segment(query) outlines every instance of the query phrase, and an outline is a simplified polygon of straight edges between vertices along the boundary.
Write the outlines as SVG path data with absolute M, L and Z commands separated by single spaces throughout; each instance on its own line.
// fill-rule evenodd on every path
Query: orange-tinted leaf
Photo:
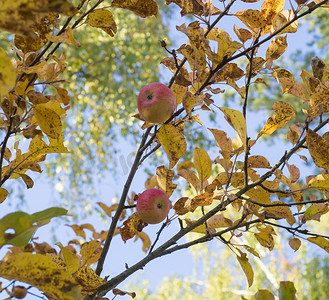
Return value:
M 173 177 L 175 176 L 175 172 L 172 170 L 170 170 L 164 166 L 159 166 L 156 171 L 157 177 L 158 186 L 170 197 L 176 188 L 177 186 L 177 184 L 173 184 L 172 181 Z
M 234 31 L 241 42 L 244 43 L 248 40 L 252 38 L 252 33 L 249 31 L 245 29 L 241 28 L 239 29 L 235 24 L 234 26 Z M 257 0 L 254 2 L 259 1 Z
M 115 287 L 112 291 L 114 295 L 118 295 L 123 296 L 128 295 L 133 298 L 135 298 L 136 297 L 136 293 L 134 292 L 130 293 L 132 292 L 128 292 L 120 290 L 116 288 Z
M 179 215 L 183 215 L 189 212 L 189 209 L 185 206 L 186 202 L 190 199 L 187 197 L 182 197 L 177 200 L 173 206 L 173 210 L 174 209 L 176 214 Z
M 329 211 L 329 208 L 327 203 L 313 203 L 311 206 L 306 209 L 302 218 L 302 222 L 304 223 L 307 221 L 311 220 L 315 220 L 320 221 L 321 216 Z
M 188 14 L 192 14 L 201 15 L 203 10 L 203 5 L 199 3 L 201 2 L 200 1 L 194 0 L 189 1 L 173 0 L 165 0 L 165 2 L 168 6 L 170 3 L 174 3 L 177 5 L 181 8 L 181 13 L 180 11 L 181 16 L 184 16 Z
M 296 251 L 300 248 L 301 244 L 301 243 L 300 239 L 296 238 L 291 239 L 289 240 L 289 244 L 292 249 Z
M 329 167 L 329 144 L 326 140 L 316 133 L 310 129 L 308 129 L 306 138 L 307 144 L 308 149 L 310 153 L 315 164 L 319 167 L 328 169 Z
M 173 168 L 180 158 L 185 154 L 186 150 L 186 141 L 184 136 L 179 129 L 178 129 L 172 125 L 168 124 L 163 124 L 165 125 L 162 125 L 157 134 L 157 136 L 161 144 L 169 159 L 169 169 Z
M 191 170 L 187 169 L 182 169 L 178 171 L 178 175 L 186 179 L 194 188 L 196 192 L 198 192 L 200 188 L 200 184 L 201 184 L 197 176 Z
M 158 12 L 158 6 L 156 2 L 152 0 L 135 0 L 133 1 L 129 0 L 113 0 L 111 4 L 112 7 L 122 8 L 130 10 L 136 14 L 137 15 L 143 18 L 149 17 L 157 14 Z
M 248 159 L 248 167 L 253 168 L 271 168 L 271 167 L 268 161 L 264 156 L 258 155 L 253 155 L 255 156 L 250 156 Z
M 97 202 L 97 203 L 111 219 L 112 216 L 112 212 L 116 211 L 118 207 L 118 204 L 112 204 L 110 207 L 105 204 L 101 202 Z
M 149 249 L 151 245 L 151 243 L 150 239 L 146 233 L 142 232 L 136 232 L 135 241 L 138 239 L 141 239 L 143 243 L 143 245 L 142 250 L 146 253 Z
M 114 19 L 112 13 L 107 9 L 103 8 L 101 9 L 97 9 L 88 14 L 87 18 L 85 22 L 85 23 L 90 25 L 93 27 L 99 28 L 106 32 L 107 33 L 112 37 L 117 33 L 117 26 Z
M 259 133 L 257 137 L 257 139 L 262 136 L 264 135 L 271 134 L 276 130 L 283 127 L 290 119 L 295 117 L 295 112 L 292 106 L 285 102 L 279 101 L 274 103 L 273 108 L 275 112 L 267 121 L 264 127 Z
M 205 192 L 205 193 L 198 195 L 191 199 L 191 201 L 186 200 L 185 206 L 188 210 L 193 212 L 197 207 L 202 206 L 207 206 L 212 204 L 213 200 L 213 194 L 211 193 Z
M 228 138 L 226 132 L 216 129 L 212 129 L 208 128 L 214 136 L 216 141 L 216 146 L 217 146 L 222 150 L 225 152 L 229 153 L 233 150 L 232 147 L 232 142 L 230 138 Z
M 8 191 L 5 189 L 1 187 L 0 188 L 0 204 L 4 201 L 5 201 L 6 198 L 8 194 Z
M 133 238 L 138 230 L 138 227 L 141 223 L 142 222 L 140 218 L 137 213 L 134 213 L 132 216 L 123 223 L 124 227 L 120 228 L 120 232 L 122 240 L 125 242 L 129 239 Z

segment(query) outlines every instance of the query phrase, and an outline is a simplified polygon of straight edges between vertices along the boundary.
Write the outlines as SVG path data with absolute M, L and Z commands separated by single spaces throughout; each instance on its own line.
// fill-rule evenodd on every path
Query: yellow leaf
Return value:
M 97 9 L 93 11 L 89 14 L 88 15 L 86 20 L 85 23 L 90 25 L 93 27 L 100 28 L 110 35 L 112 38 L 117 32 L 117 26 L 113 17 L 113 14 L 108 10 L 104 8 L 100 9 Z
M 308 149 L 313 160 L 315 164 L 316 165 L 321 168 L 325 168 L 328 169 L 329 167 L 329 143 L 322 137 L 310 129 L 308 129 L 306 139 Z
M 323 191 L 329 191 L 329 175 L 327 174 L 320 174 L 310 180 L 307 184 L 307 188 L 311 188 Z
M 185 138 L 181 131 L 172 125 L 168 124 L 162 125 L 157 134 L 157 136 L 161 144 L 169 159 L 169 169 L 173 168 L 181 157 L 185 154 L 186 150 L 186 146 L 187 146 Z
M 281 86 L 282 90 L 282 94 L 283 94 L 288 91 L 295 86 L 295 81 L 294 77 L 291 73 L 286 70 L 282 69 L 281 69 L 274 71 L 272 74 L 273 77 L 277 79 L 277 80 Z
M 209 233 L 212 234 L 216 233 L 216 230 L 213 228 L 208 228 L 204 225 L 206 224 L 202 224 L 189 231 L 192 232 L 201 233 L 205 234 Z M 192 225 L 194 222 L 189 219 L 185 219 L 185 221 L 187 225 L 188 226 Z
M 9 280 L 16 280 L 27 283 L 39 289 L 49 295 L 54 299 L 69 300 L 80 299 L 80 290 L 79 285 L 75 278 L 72 278 L 70 273 L 61 268 L 50 258 L 56 255 L 46 255 L 27 253 L 20 253 L 15 255 L 10 255 L 6 261 L 2 261 L 0 265 L 0 276 Z
M 69 273 L 74 273 L 80 268 L 80 264 L 81 264 L 80 258 L 77 254 L 73 253 L 71 249 L 68 248 L 63 246 L 62 244 L 58 242 L 58 243 L 55 244 L 60 247 L 62 255 L 63 260 L 67 268 Z
M 159 166 L 156 171 L 157 177 L 158 186 L 170 197 L 176 188 L 177 186 L 177 184 L 173 184 L 172 181 L 173 178 L 175 174 L 176 173 L 172 170 L 170 170 L 164 166 Z
M 276 130 L 283 127 L 290 119 L 295 117 L 295 113 L 294 108 L 289 104 L 285 102 L 279 101 L 274 103 L 273 108 L 275 112 L 267 121 L 264 127 L 259 133 L 257 137 L 257 139 L 264 135 L 271 134 Z
M 58 36 L 50 35 L 51 34 L 46 34 L 47 39 L 52 42 L 59 43 L 71 43 L 78 47 L 80 47 L 80 45 L 75 39 L 73 35 L 73 32 L 70 26 L 63 33 Z
M 240 11 L 235 14 L 247 27 L 254 31 L 256 31 L 256 29 L 262 28 L 266 25 L 266 21 L 262 12 L 261 12 L 257 10 L 249 9 L 245 11 Z
M 92 240 L 89 242 L 84 243 L 81 247 L 80 254 L 82 257 L 82 261 L 81 266 L 89 266 L 92 264 L 97 262 L 100 256 L 102 251 L 102 247 L 100 242 L 95 240 Z
M 136 14 L 137 15 L 143 18 L 149 17 L 157 14 L 158 12 L 158 7 L 156 2 L 152 0 L 133 0 L 135 1 L 127 0 L 113 0 L 111 4 L 112 7 L 115 7 L 122 8 L 130 10 Z
M 262 12 L 267 23 L 267 24 L 271 24 L 270 23 L 273 18 L 277 13 L 281 12 L 284 7 L 285 3 L 285 0 L 265 0 L 261 7 L 261 12 Z
M 274 16 L 272 23 L 273 27 L 273 32 L 276 31 L 281 28 L 287 23 L 291 21 L 294 17 L 295 15 L 293 11 L 289 9 L 290 10 L 285 10 L 281 12 Z M 294 33 L 297 31 L 298 25 L 298 21 L 296 20 L 282 31 L 281 30 L 280 34 L 287 33 Z
M 246 126 L 246 122 L 244 117 L 242 113 L 239 111 L 233 109 L 222 107 L 219 109 L 224 113 L 226 121 L 236 130 L 244 146 L 246 146 L 247 131 Z
M 307 240 L 317 245 L 322 248 L 329 253 L 329 241 L 323 237 L 318 236 L 316 237 L 311 237 L 307 238 Z
M 101 202 L 97 202 L 97 203 L 111 219 L 112 216 L 112 212 L 116 211 L 118 207 L 118 204 L 112 204 L 110 207 L 105 204 Z
M 81 287 L 81 292 L 84 294 L 92 294 L 96 292 L 99 287 L 105 283 L 106 283 L 106 280 L 101 278 L 97 275 L 93 269 L 87 266 L 83 266 L 85 267 L 80 268 L 73 276 L 79 283 Z
M 151 243 L 150 239 L 146 233 L 142 232 L 136 232 L 135 241 L 138 239 L 141 239 L 143 243 L 143 245 L 142 250 L 146 253 L 149 249 L 151 245 Z
M 50 104 L 55 103 L 59 104 L 58 102 L 54 100 L 54 102 L 50 101 L 47 103 L 34 105 L 33 108 L 34 115 L 37 120 L 40 127 L 43 132 L 49 137 L 53 139 L 58 139 L 61 134 L 62 136 L 62 127 L 61 118 L 56 109 L 56 106 Z
M 196 196 L 190 200 L 187 200 L 185 203 L 185 207 L 191 211 L 193 212 L 197 207 L 202 206 L 207 206 L 212 204 L 213 200 L 213 194 L 211 193 L 206 192 L 202 194 Z
M 232 148 L 232 143 L 231 139 L 227 137 L 227 133 L 221 130 L 216 129 L 212 129 L 208 128 L 214 136 L 214 137 L 216 141 L 216 146 L 218 146 L 222 151 L 227 153 L 231 153 L 233 149 Z
M 325 214 L 329 211 L 329 208 L 327 203 L 313 203 L 311 206 L 306 209 L 302 218 L 302 222 L 304 223 L 307 221 L 311 220 L 315 220 L 320 221 L 320 217 Z
M 10 59 L 6 53 L 1 47 L 0 50 L 0 98 L 1 98 L 7 94 L 14 87 L 16 79 L 16 72 L 14 67 Z
M 237 258 L 240 265 L 246 276 L 248 282 L 248 286 L 251 287 L 253 283 L 254 277 L 254 273 L 251 265 L 249 262 L 247 257 L 245 256 L 241 256 L 237 255 Z
M 254 234 L 259 243 L 263 246 L 269 249 L 270 251 L 273 250 L 274 246 L 274 241 L 273 237 L 270 233 L 264 232 L 259 232 Z
M 182 100 L 183 106 L 185 109 L 187 113 L 191 113 L 192 109 L 196 106 L 201 105 L 203 102 L 203 97 L 193 95 L 192 93 L 188 92 L 184 95 L 184 96 Z
M 271 40 L 270 44 L 266 52 L 266 60 L 275 60 L 279 58 L 285 51 L 287 48 L 286 36 L 280 36 Z
M 185 86 L 179 85 L 175 83 L 171 86 L 171 89 L 175 96 L 177 104 L 178 106 L 181 102 L 182 104 L 183 97 L 187 91 L 189 89 Z
M 208 179 L 211 175 L 212 169 L 212 163 L 210 158 L 208 154 L 204 149 L 196 148 L 193 151 L 193 164 L 199 175 L 199 179 L 201 183 Z

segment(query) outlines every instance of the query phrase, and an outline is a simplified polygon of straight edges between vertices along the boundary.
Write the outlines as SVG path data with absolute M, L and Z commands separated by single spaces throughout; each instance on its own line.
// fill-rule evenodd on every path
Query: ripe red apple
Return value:
M 171 203 L 166 193 L 161 190 L 157 189 L 148 189 L 143 192 L 138 198 L 136 207 L 137 213 L 143 222 L 150 224 L 156 224 L 162 222 L 167 216 L 171 207 Z
M 174 112 L 177 106 L 176 99 L 174 94 L 166 85 L 159 83 L 150 83 L 143 88 L 140 92 L 137 102 L 138 110 L 140 114 L 144 119 L 145 121 L 153 123 L 162 123 L 169 119 Z

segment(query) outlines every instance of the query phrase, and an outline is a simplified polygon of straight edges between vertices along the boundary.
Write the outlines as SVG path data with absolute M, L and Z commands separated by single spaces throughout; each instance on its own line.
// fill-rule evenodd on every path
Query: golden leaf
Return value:
M 328 169 L 329 167 L 329 144 L 326 140 L 316 133 L 310 129 L 308 129 L 307 132 L 306 140 L 308 149 L 312 158 L 314 162 L 318 167 Z
M 204 149 L 196 148 L 193 151 L 193 164 L 199 175 L 199 179 L 202 184 L 205 180 L 206 180 L 211 176 L 212 168 L 212 163 L 210 158 L 208 154 Z
M 260 28 L 262 28 L 266 25 L 266 21 L 262 12 L 261 12 L 257 10 L 249 9 L 245 11 L 240 11 L 235 14 L 247 27 L 254 31 L 255 31 Z
M 275 300 L 275 298 L 273 294 L 269 291 L 264 289 L 259 289 L 257 293 L 255 295 L 255 300 Z
M 274 71 L 272 74 L 273 77 L 277 79 L 277 80 L 281 86 L 282 90 L 282 94 L 286 93 L 288 91 L 295 86 L 295 81 L 294 77 L 291 73 L 286 70 L 282 69 L 281 69 Z
M 137 239 L 141 239 L 143 243 L 142 251 L 143 250 L 146 254 L 149 249 L 151 245 L 151 243 L 150 239 L 147 234 L 143 232 L 138 232 L 137 230 L 135 237 L 135 242 Z
M 180 13 L 182 17 L 188 14 L 190 14 L 201 15 L 203 11 L 203 5 L 201 5 L 199 1 L 195 0 L 190 1 L 172 0 L 165 0 L 165 2 L 168 6 L 170 3 L 174 3 L 177 5 L 182 9 Z
M 129 295 L 130 297 L 134 298 L 136 297 L 136 293 L 134 292 L 129 292 L 123 291 L 117 288 L 114 288 L 112 291 L 114 295 L 118 295 L 122 296 Z
M 273 237 L 270 233 L 264 232 L 259 232 L 261 233 L 256 233 L 254 234 L 259 243 L 263 246 L 269 249 L 270 251 L 273 250 L 274 246 L 274 241 Z
M 273 108 L 275 112 L 267 121 L 265 125 L 262 130 L 258 133 L 257 139 L 264 135 L 271 134 L 276 130 L 283 127 L 290 119 L 295 117 L 295 112 L 293 107 L 289 104 L 285 102 L 279 101 L 274 103 Z
M 171 88 L 175 96 L 177 104 L 178 106 L 181 102 L 182 104 L 183 97 L 187 91 L 189 89 L 185 86 L 179 85 L 175 83 L 174 83 Z
M 310 180 L 307 184 L 307 188 L 311 188 L 323 191 L 329 191 L 329 175 L 327 174 L 320 174 Z
M 113 17 L 113 15 L 108 9 L 102 8 L 101 9 L 97 9 L 93 11 L 89 14 L 88 15 L 86 20 L 85 23 L 90 25 L 93 27 L 99 28 L 106 32 L 107 33 L 112 37 L 117 33 L 117 26 Z
M 18 280 L 30 284 L 56 299 L 67 300 L 80 299 L 80 288 L 78 283 L 75 278 L 72 278 L 70 273 L 57 266 L 57 264 L 50 258 L 55 255 L 46 255 L 27 253 L 20 253 L 18 254 L 9 256 L 6 261 L 2 261 L 0 268 L 0 276 L 9 280 Z
M 83 294 L 91 294 L 95 293 L 100 286 L 106 283 L 106 280 L 101 278 L 97 275 L 93 269 L 87 266 L 83 266 L 85 267 L 80 268 L 73 276 L 79 283 Z M 62 298 L 57 298 L 60 299 Z
M 239 111 L 233 109 L 222 107 L 219 109 L 224 113 L 226 121 L 236 130 L 244 146 L 246 146 L 246 140 L 247 136 L 246 123 L 245 119 L 242 113 Z
M 201 105 L 203 102 L 203 97 L 199 95 L 197 96 L 196 96 L 189 92 L 187 92 L 184 96 L 182 100 L 183 106 L 185 109 L 187 113 L 191 113 L 192 109 L 196 106 Z
M 287 47 L 286 36 L 280 36 L 271 40 L 270 44 L 266 52 L 266 60 L 275 60 L 277 59 L 286 51 Z
M 316 237 L 311 237 L 307 238 L 307 240 L 317 245 L 322 248 L 329 253 L 329 241 L 323 237 L 318 236 Z
M 82 257 L 82 261 L 81 266 L 89 266 L 92 264 L 97 262 L 100 256 L 102 251 L 102 247 L 100 242 L 95 240 L 92 240 L 89 242 L 84 243 L 81 247 L 80 254 Z
M 164 166 L 159 166 L 156 171 L 157 177 L 158 186 L 166 193 L 169 198 L 177 187 L 177 184 L 173 184 L 172 182 L 173 176 L 174 178 L 175 172 L 172 170 L 170 170 Z
M 221 130 L 216 129 L 212 129 L 208 128 L 210 130 L 214 137 L 216 141 L 216 146 L 218 146 L 222 151 L 227 153 L 231 153 L 233 149 L 232 147 L 232 143 L 231 139 L 227 137 L 227 133 Z
M 168 124 L 162 125 L 157 134 L 157 136 L 161 144 L 169 159 L 169 169 L 173 168 L 181 157 L 185 154 L 186 150 L 186 146 L 187 146 L 185 138 L 181 131 L 172 125 Z
M 156 2 L 152 0 L 135 0 L 133 1 L 129 0 L 113 0 L 111 4 L 112 7 L 122 8 L 130 10 L 136 14 L 137 15 L 143 18 L 149 17 L 157 14 L 158 12 L 158 6 Z
M 72 251 L 72 249 L 68 248 L 73 246 L 64 247 L 61 243 L 60 243 L 59 242 L 55 244 L 60 247 L 63 260 L 66 266 L 69 273 L 75 273 L 80 267 L 81 261 L 79 256 Z
M 241 28 L 238 28 L 235 24 L 234 26 L 234 31 L 241 42 L 244 43 L 248 40 L 252 38 L 252 33 L 249 31 L 245 29 Z M 259 0 L 255 0 L 257 1 Z
M 117 205 L 116 203 L 111 205 L 110 207 L 105 204 L 101 202 L 97 202 L 97 203 L 111 219 L 112 215 L 112 212 L 116 211 L 118 207 L 118 203 Z
M 10 59 L 6 53 L 1 47 L 0 49 L 0 98 L 1 98 L 7 94 L 14 87 L 16 80 L 16 71 Z
M 80 45 L 75 39 L 73 35 L 73 32 L 70 26 L 63 33 L 57 36 L 46 34 L 47 39 L 52 42 L 59 43 L 71 43 L 78 47 L 80 47 Z
M 291 21 L 295 16 L 295 15 L 293 11 L 289 9 L 290 10 L 285 10 L 275 15 L 272 21 L 273 31 L 273 32 L 276 31 L 281 28 L 287 23 Z M 287 33 L 294 33 L 297 31 L 298 25 L 298 21 L 296 20 L 282 31 L 281 30 L 280 34 Z
M 254 273 L 251 265 L 248 260 L 248 259 L 245 254 L 241 256 L 237 255 L 237 258 L 240 265 L 246 276 L 248 282 L 248 286 L 251 287 L 253 283 L 254 277 Z
M 138 226 L 140 225 L 142 221 L 141 220 L 137 213 L 135 213 L 131 216 L 123 223 L 124 227 L 120 228 L 120 234 L 123 241 L 125 242 L 129 239 L 133 238 L 138 230 Z
M 261 7 L 261 11 L 263 14 L 266 21 L 266 24 L 270 24 L 272 20 L 277 13 L 281 12 L 284 7 L 285 3 L 285 0 L 265 0 Z
M 264 156 L 258 155 L 253 155 L 255 156 L 250 156 L 248 159 L 248 167 L 253 168 L 265 168 L 270 169 L 271 167 L 268 161 Z
M 211 193 L 205 192 L 205 193 L 198 195 L 192 198 L 191 201 L 186 201 L 185 206 L 187 208 L 191 211 L 193 212 L 197 207 L 202 206 L 207 206 L 212 204 L 213 200 L 213 194 Z

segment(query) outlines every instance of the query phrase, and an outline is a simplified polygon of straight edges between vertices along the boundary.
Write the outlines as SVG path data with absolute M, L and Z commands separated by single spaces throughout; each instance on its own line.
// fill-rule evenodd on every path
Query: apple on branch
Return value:
M 163 123 L 171 117 L 175 110 L 177 105 L 175 96 L 173 92 L 165 85 L 160 83 L 150 83 L 143 88 L 140 92 L 138 98 L 137 103 L 139 114 L 143 117 L 145 121 L 152 123 Z
M 137 213 L 141 220 L 146 223 L 151 224 L 156 224 L 162 222 L 168 215 L 170 209 L 172 205 L 166 193 L 161 190 L 157 189 L 148 189 L 143 192 L 138 198 L 136 207 Z

